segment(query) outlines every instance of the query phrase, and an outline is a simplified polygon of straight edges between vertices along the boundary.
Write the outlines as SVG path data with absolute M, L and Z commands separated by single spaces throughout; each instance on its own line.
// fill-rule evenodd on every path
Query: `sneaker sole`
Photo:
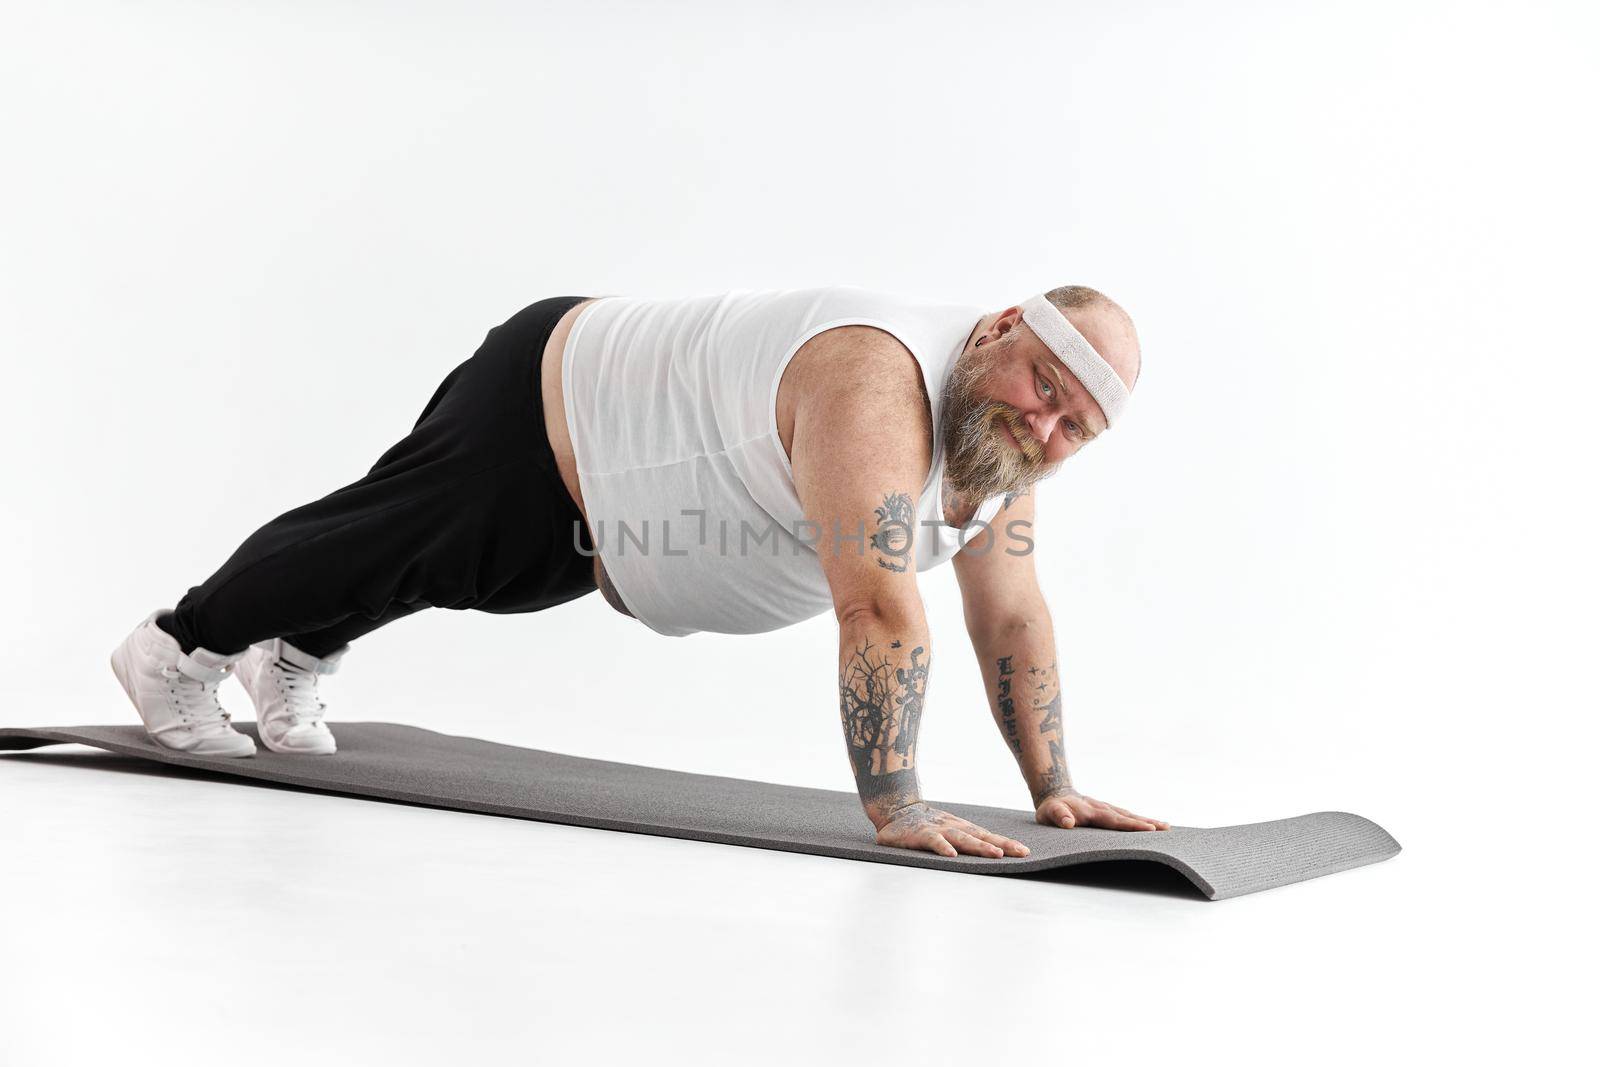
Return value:
M 315 748 L 309 749 L 288 747 L 271 742 L 266 733 L 262 731 L 258 723 L 258 732 L 264 745 L 270 750 L 276 753 L 291 755 L 331 755 L 336 754 L 337 748 Z

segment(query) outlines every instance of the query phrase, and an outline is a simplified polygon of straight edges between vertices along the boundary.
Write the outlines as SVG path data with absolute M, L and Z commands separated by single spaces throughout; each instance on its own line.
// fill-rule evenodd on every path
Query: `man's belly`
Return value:
M 575 305 L 562 316 L 545 345 L 540 368 L 544 420 L 547 436 L 564 486 L 588 527 L 589 521 L 577 473 L 575 455 L 566 416 L 562 370 L 562 355 L 573 324 L 581 312 L 598 298 L 592 298 Z M 609 578 L 598 553 L 592 558 L 596 584 L 606 601 L 616 610 L 632 617 Z M 595 545 L 594 529 L 590 526 L 590 542 Z

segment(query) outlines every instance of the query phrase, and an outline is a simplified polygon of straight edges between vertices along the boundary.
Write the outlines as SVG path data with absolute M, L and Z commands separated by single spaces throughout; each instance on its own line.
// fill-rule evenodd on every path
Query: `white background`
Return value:
M 132 625 L 206 577 L 256 525 L 362 475 L 489 328 L 542 296 L 849 283 L 999 309 L 1054 284 L 1093 284 L 1137 319 L 1146 360 L 1133 415 L 1040 491 L 1039 564 L 1062 648 L 1074 774 L 1095 795 L 1185 824 L 1214 825 L 1340 808 L 1378 819 L 1407 849 L 1396 861 L 1223 904 L 1086 885 L 980 879 L 262 790 L 41 753 L 0 759 L 0 1018 L 6 1063 L 197 1061 L 589 1060 L 1018 1061 L 1344 1062 L 1376 1051 L 1547 1059 L 1588 1008 L 1568 963 L 1588 960 L 1595 570 L 1595 19 L 1580 4 L 308 4 L 7 4 L 1 53 L 0 288 L 4 723 L 135 722 L 105 660 Z M 591 597 L 551 613 L 510 617 L 430 611 L 362 639 L 329 686 L 336 719 L 382 719 L 573 753 L 784 782 L 851 788 L 836 716 L 830 619 L 762 637 L 659 638 Z M 931 797 L 1022 807 L 1027 798 L 993 729 L 948 568 L 925 576 L 936 663 L 918 763 Z

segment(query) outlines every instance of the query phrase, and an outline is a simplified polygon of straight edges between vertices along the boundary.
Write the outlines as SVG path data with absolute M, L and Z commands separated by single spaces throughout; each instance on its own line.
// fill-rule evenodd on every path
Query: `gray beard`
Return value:
M 1050 472 L 1041 447 L 1028 433 L 1019 413 L 1012 406 L 986 398 L 981 390 L 993 363 L 993 354 L 1008 347 L 1004 339 L 982 357 L 976 350 L 966 353 L 949 372 L 941 402 L 942 437 L 945 453 L 945 477 L 956 494 L 976 504 L 993 496 L 1019 494 Z M 1009 424 L 1020 445 L 1020 449 L 1007 440 L 1002 426 Z

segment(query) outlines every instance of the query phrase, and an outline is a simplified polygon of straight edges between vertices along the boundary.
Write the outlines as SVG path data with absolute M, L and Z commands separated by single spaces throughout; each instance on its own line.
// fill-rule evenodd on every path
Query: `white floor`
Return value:
M 4 1063 L 379 1063 L 496 1062 L 518 1055 L 542 1062 L 856 1062 L 888 1056 L 923 1063 L 968 1063 L 979 1057 L 1065 1062 L 1353 1062 L 1351 1057 L 1532 1052 L 1556 1033 L 1524 1031 L 1529 1010 L 1561 1010 L 1513 969 L 1521 952 L 1498 909 L 1505 879 L 1457 883 L 1453 857 L 1413 850 L 1390 862 L 1229 902 L 1209 903 L 1165 879 L 1143 887 L 980 878 L 431 810 L 220 781 L 71 746 L 5 756 L 0 762 L 4 930 L 0 1012 Z

